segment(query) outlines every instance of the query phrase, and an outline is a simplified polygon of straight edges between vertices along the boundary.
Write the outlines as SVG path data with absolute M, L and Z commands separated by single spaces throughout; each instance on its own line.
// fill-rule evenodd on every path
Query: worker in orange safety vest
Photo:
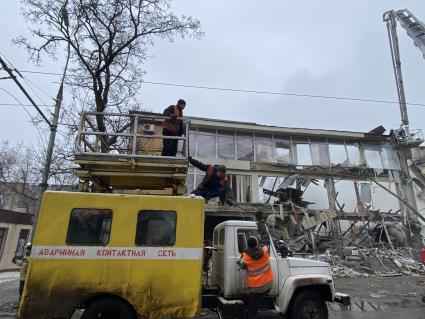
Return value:
M 163 125 L 163 133 L 162 131 L 164 137 L 170 136 L 174 137 L 183 135 L 183 123 L 180 118 L 183 117 L 183 111 L 187 103 L 181 99 L 177 101 L 177 105 L 172 105 L 168 107 L 164 110 L 163 115 L 170 118 L 164 120 Z M 162 156 L 170 156 L 175 157 L 177 153 L 178 147 L 178 139 L 171 139 L 163 138 L 163 145 Z
M 249 289 L 249 311 L 248 318 L 253 319 L 257 318 L 258 308 L 258 302 L 260 298 L 271 290 L 273 283 L 273 273 L 270 262 L 270 257 L 268 248 L 265 246 L 259 245 L 257 237 L 251 236 L 247 241 L 248 249 L 242 253 L 241 259 L 238 263 L 239 267 L 246 270 L 246 283 Z

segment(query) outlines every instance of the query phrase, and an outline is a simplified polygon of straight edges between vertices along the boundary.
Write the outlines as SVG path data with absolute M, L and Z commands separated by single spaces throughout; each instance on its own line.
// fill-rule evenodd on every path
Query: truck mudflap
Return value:
M 351 304 L 351 299 L 349 295 L 347 294 L 340 293 L 336 292 L 335 294 L 334 301 L 335 302 L 342 304 L 344 306 L 350 306 Z

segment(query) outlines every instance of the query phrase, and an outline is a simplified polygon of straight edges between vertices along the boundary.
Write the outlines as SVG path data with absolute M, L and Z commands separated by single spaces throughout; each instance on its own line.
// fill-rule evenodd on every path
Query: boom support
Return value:
M 393 65 L 400 108 L 402 123 L 400 131 L 397 137 L 397 142 L 405 144 L 421 144 L 423 141 L 423 136 L 421 131 L 411 131 L 409 128 L 409 123 L 404 86 L 401 67 L 401 62 L 398 38 L 397 33 L 397 21 L 399 21 L 400 25 L 406 30 L 408 35 L 412 38 L 414 43 L 421 51 L 425 58 L 425 25 L 414 16 L 411 12 L 406 9 L 395 11 L 389 11 L 384 14 L 383 18 L 387 25 L 389 41 L 391 50 L 392 61 Z

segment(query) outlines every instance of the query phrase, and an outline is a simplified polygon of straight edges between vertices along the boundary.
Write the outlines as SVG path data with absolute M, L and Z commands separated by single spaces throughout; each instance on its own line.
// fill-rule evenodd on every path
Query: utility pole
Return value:
M 48 182 L 53 153 L 60 113 L 63 97 L 63 88 L 70 57 L 70 42 L 68 41 L 66 62 L 60 85 L 55 101 L 55 107 L 52 118 L 52 121 L 49 120 L 37 105 L 22 85 L 4 60 L 0 57 L 0 63 L 3 68 L 9 75 L 28 99 L 49 126 L 50 128 L 50 135 L 43 169 L 41 182 L 39 184 L 36 208 L 33 219 L 33 230 L 31 236 L 31 241 L 33 240 L 40 210 L 43 196 L 48 187 Z M 69 22 L 68 13 L 66 7 L 67 1 L 60 12 L 62 16 L 65 27 L 68 35 Z
M 39 215 L 41 209 L 41 205 L 44 192 L 48 189 L 48 182 L 55 141 L 59 118 L 63 97 L 63 88 L 70 57 L 70 43 L 68 40 L 67 47 L 67 56 L 65 65 L 60 85 L 55 101 L 55 109 L 53 115 L 52 123 L 50 126 L 50 134 L 48 146 L 46 153 L 46 157 L 45 164 L 43 170 L 41 183 L 39 185 L 35 215 L 34 213 L 33 230 L 31 240 L 32 242 L 34 237 Z M 62 8 L 60 13 L 63 19 L 63 23 L 65 26 L 67 34 L 69 34 L 68 30 L 69 26 L 69 21 L 68 12 L 66 8 L 67 1 Z
M 62 82 L 57 95 L 55 105 L 55 109 L 53 115 L 52 122 L 50 122 L 34 101 L 29 94 L 21 84 L 13 72 L 5 62 L 0 55 L 0 63 L 5 71 L 7 72 L 17 85 L 19 88 L 28 99 L 49 126 L 50 128 L 50 134 L 49 139 L 43 171 L 41 181 L 39 185 L 35 211 L 33 221 L 33 229 L 31 238 L 33 238 L 37 222 L 39 210 L 41 206 L 41 201 L 44 193 L 47 189 L 48 185 L 48 181 L 53 152 L 57 129 L 61 105 L 62 100 L 63 96 L 63 80 Z

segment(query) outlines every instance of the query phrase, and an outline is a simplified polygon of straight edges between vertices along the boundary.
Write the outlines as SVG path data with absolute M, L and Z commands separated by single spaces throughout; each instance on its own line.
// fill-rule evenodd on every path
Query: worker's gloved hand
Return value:
M 192 156 L 188 156 L 188 160 L 191 161 L 192 161 Z

